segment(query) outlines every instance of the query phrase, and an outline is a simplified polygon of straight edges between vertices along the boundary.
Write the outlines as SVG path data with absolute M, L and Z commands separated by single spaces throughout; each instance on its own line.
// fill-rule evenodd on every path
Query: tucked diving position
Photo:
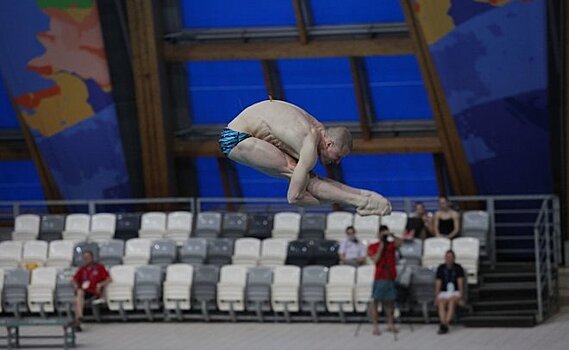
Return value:
M 232 160 L 255 169 L 270 176 L 289 180 L 287 198 L 289 203 L 301 206 L 335 203 L 354 207 L 361 216 L 374 215 L 389 215 L 391 211 L 391 203 L 376 192 L 351 187 L 330 179 L 319 177 L 312 171 L 318 159 L 324 164 L 339 164 L 342 158 L 352 151 L 352 137 L 348 129 L 343 127 L 326 127 L 303 109 L 287 102 L 275 100 L 267 100 L 252 105 L 243 110 L 220 134 L 219 145 L 225 156 Z

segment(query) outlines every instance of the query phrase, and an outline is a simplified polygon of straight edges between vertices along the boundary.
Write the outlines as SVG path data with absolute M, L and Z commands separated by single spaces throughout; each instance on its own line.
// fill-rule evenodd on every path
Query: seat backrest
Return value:
M 88 250 L 92 252 L 95 261 L 98 261 L 99 257 L 99 248 L 96 242 L 79 242 L 74 246 L 73 259 L 73 266 L 79 266 L 83 264 L 83 258 L 82 256 L 83 252 Z
M 356 273 L 356 269 L 354 266 L 342 265 L 335 265 L 330 268 L 329 272 L 329 276 L 328 283 L 331 284 L 348 284 L 352 285 L 355 283 Z
M 299 233 L 300 229 L 301 214 L 294 212 L 279 212 L 274 215 L 273 231 L 283 231 Z
M 150 230 L 165 231 L 166 227 L 166 220 L 167 218 L 165 213 L 161 212 L 147 212 L 142 215 L 141 222 L 141 230 Z
M 260 251 L 261 241 L 255 238 L 240 238 L 235 241 L 234 254 L 236 256 L 246 256 L 257 257 L 260 255 Z
M 234 212 L 224 213 L 223 220 L 223 225 L 222 231 L 228 230 L 241 231 L 245 232 L 247 230 L 247 226 L 248 218 L 246 213 Z
M 328 257 L 329 256 L 338 256 L 339 244 L 337 241 L 333 240 L 317 240 L 315 246 L 315 255 L 323 257 L 324 256 Z
M 326 285 L 328 278 L 328 268 L 323 266 L 314 265 L 312 266 L 307 266 L 303 268 L 302 273 L 302 284 L 309 284 Z
M 20 268 L 10 269 L 5 271 L 4 282 L 4 290 L 8 287 L 25 287 L 28 285 L 30 278 L 30 274 L 28 270 Z
M 442 259 L 447 251 L 451 248 L 451 242 L 449 239 L 445 238 L 432 237 L 432 238 L 425 239 L 423 244 L 424 246 L 423 256 L 434 257 Z
M 62 240 L 56 240 L 49 243 L 49 258 L 55 258 L 72 259 L 73 256 L 74 244 L 72 241 Z
M 306 255 L 307 256 L 311 254 L 313 254 L 312 253 L 309 240 L 293 240 L 295 241 L 291 241 L 288 243 L 287 252 L 287 256 L 302 256 Z
M 366 216 L 362 216 L 357 213 L 354 217 L 354 227 L 357 233 L 377 234 L 379 230 L 380 224 L 380 220 L 379 216 L 374 215 Z
M 216 232 L 218 233 L 221 232 L 222 214 L 218 212 L 199 212 L 196 225 L 196 231 L 200 231 L 204 230 Z
M 422 267 L 418 267 L 414 269 L 413 268 L 412 279 L 412 284 L 415 285 L 423 285 L 421 286 L 429 285 L 427 286 L 434 285 L 436 277 L 436 273 L 432 270 L 428 268 Z
M 470 231 L 487 232 L 489 229 L 489 216 L 487 212 L 483 211 L 465 211 L 462 215 L 462 227 L 463 231 Z
M 457 259 L 464 258 L 479 258 L 480 242 L 478 239 L 470 237 L 460 237 L 452 240 L 452 248 L 457 258 Z
M 135 256 L 150 257 L 150 253 L 151 241 L 147 239 L 138 238 L 129 239 L 126 243 L 125 252 L 125 256 Z
M 14 231 L 19 232 L 25 232 L 37 234 L 39 233 L 40 223 L 40 216 L 33 214 L 24 214 L 16 216 L 15 222 Z
M 280 256 L 286 256 L 288 242 L 284 239 L 274 238 L 270 238 L 262 241 L 262 248 L 261 255 Z
M 281 266 L 276 266 L 273 270 L 273 284 L 283 284 L 296 285 L 300 285 L 301 277 L 301 268 L 297 266 L 287 265 L 283 265 Z
M 64 230 L 65 226 L 65 215 L 45 215 L 41 217 L 41 222 L 40 233 L 60 233 Z
M 375 267 L 374 265 L 363 265 L 358 267 L 357 272 L 356 280 L 356 284 L 360 285 L 365 284 L 370 284 L 372 283 L 374 279 Z
M 32 271 L 31 282 L 32 285 L 41 285 L 55 289 L 57 278 L 57 269 L 54 267 L 38 267 Z
M 160 266 L 152 265 L 145 265 L 141 266 L 138 266 L 135 271 L 135 284 L 143 283 L 161 285 L 162 279 L 162 274 Z
M 270 237 L 272 233 L 274 216 L 271 214 L 261 214 L 255 213 L 257 214 L 250 214 L 248 218 L 249 222 L 248 233 L 251 235 L 267 237 Z
M 302 216 L 301 220 L 300 231 L 321 231 L 323 232 L 326 228 L 326 215 L 322 213 L 307 213 Z
M 90 216 L 87 214 L 71 214 L 66 217 L 65 229 L 66 231 L 81 232 L 87 233 L 90 229 Z
M 208 248 L 208 256 L 227 256 L 231 257 L 233 254 L 233 241 L 229 239 L 223 238 L 219 238 L 217 239 L 213 239 L 209 241 Z
M 117 265 L 110 268 L 110 273 L 112 281 L 117 282 L 123 283 L 134 287 L 135 279 L 135 267 L 130 265 Z
M 332 212 L 327 215 L 326 222 L 326 229 L 329 230 L 339 231 L 343 232 L 349 226 L 353 226 L 354 215 L 349 212 L 338 211 L 336 212 Z
M 116 227 L 116 215 L 109 213 L 98 213 L 91 216 L 91 231 L 104 232 L 110 232 L 114 234 Z
M 124 245 L 125 245 L 123 240 L 112 239 L 104 242 L 100 243 L 99 255 L 101 259 L 109 257 L 121 257 L 121 259 L 124 254 Z
M 204 238 L 190 238 L 185 241 L 180 251 L 181 256 L 200 256 L 207 257 L 207 251 L 208 241 Z
M 238 265 L 226 265 L 221 267 L 220 282 L 223 283 L 232 283 L 241 285 L 245 286 L 247 278 L 247 267 Z
M 178 211 L 174 212 L 169 212 L 167 219 L 167 230 L 175 230 L 191 232 L 192 228 L 193 215 L 191 212 L 183 211 Z
M 401 237 L 405 230 L 407 222 L 407 215 L 405 212 L 393 211 L 390 215 L 381 217 L 381 225 L 385 225 L 389 227 L 390 232 L 399 237 Z
M 247 285 L 256 284 L 264 284 L 269 285 L 272 283 L 273 273 L 271 267 L 261 266 L 257 266 L 249 268 L 247 278 Z
M 22 257 L 23 259 L 34 258 L 38 258 L 47 259 L 48 247 L 48 243 L 44 241 L 28 241 L 24 243 Z
M 175 258 L 177 253 L 176 248 L 176 242 L 172 240 L 166 239 L 162 239 L 160 240 L 156 240 L 152 242 L 151 249 L 151 257 L 158 256 L 166 256 Z
M 415 240 L 404 240 L 402 244 L 400 245 L 399 250 L 403 258 L 409 258 L 420 259 L 422 256 L 422 245 L 423 245 L 422 241 L 418 239 L 413 239 Z
M 23 241 L 4 241 L 0 243 L 0 258 L 5 258 L 14 260 L 18 261 L 21 260 L 22 255 Z
M 193 284 L 206 283 L 217 283 L 219 280 L 219 272 L 220 270 L 218 266 L 212 265 L 200 265 L 194 267 L 194 275 Z
M 137 213 L 120 213 L 116 215 L 116 231 L 126 231 L 130 232 L 134 231 L 138 231 L 140 227 L 141 214 Z
M 192 265 L 188 264 L 171 264 L 167 266 L 166 277 L 166 281 L 170 281 L 170 282 L 174 281 L 181 282 L 191 285 L 193 278 L 193 273 L 194 269 Z

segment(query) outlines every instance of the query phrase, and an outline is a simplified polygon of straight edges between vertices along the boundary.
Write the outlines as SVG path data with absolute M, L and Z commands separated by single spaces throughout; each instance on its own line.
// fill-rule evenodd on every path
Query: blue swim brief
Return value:
M 251 135 L 233 130 L 226 127 L 221 133 L 219 139 L 219 145 L 222 152 L 227 157 L 234 147 L 242 141 L 252 136 Z

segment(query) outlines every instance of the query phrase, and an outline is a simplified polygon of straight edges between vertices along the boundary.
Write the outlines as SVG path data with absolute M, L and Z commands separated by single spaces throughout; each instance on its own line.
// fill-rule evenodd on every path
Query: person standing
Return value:
M 374 335 L 380 335 L 381 333 L 378 323 L 378 314 L 377 310 L 380 302 L 382 303 L 383 309 L 386 315 L 388 325 L 387 330 L 391 332 L 399 332 L 394 324 L 394 311 L 396 296 L 396 253 L 397 249 L 401 244 L 401 240 L 395 237 L 389 230 L 388 226 L 382 225 L 379 230 L 378 237 L 379 241 L 368 246 L 368 255 L 375 264 L 375 270 L 373 287 L 372 292 L 372 300 L 370 312 L 372 319 Z

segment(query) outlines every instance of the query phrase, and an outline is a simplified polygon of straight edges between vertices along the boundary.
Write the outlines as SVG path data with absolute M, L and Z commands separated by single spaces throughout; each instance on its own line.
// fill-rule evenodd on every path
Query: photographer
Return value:
M 382 225 L 379 230 L 379 242 L 371 244 L 368 248 L 368 255 L 376 265 L 374 279 L 372 294 L 373 301 L 370 306 L 373 325 L 373 334 L 377 336 L 381 334 L 378 324 L 378 312 L 377 314 L 378 303 L 381 302 L 387 318 L 388 326 L 387 330 L 391 332 L 398 332 L 394 324 L 394 303 L 396 299 L 396 287 L 395 283 L 396 277 L 396 253 L 397 249 L 401 244 L 401 240 L 395 237 L 389 230 L 388 226 Z

